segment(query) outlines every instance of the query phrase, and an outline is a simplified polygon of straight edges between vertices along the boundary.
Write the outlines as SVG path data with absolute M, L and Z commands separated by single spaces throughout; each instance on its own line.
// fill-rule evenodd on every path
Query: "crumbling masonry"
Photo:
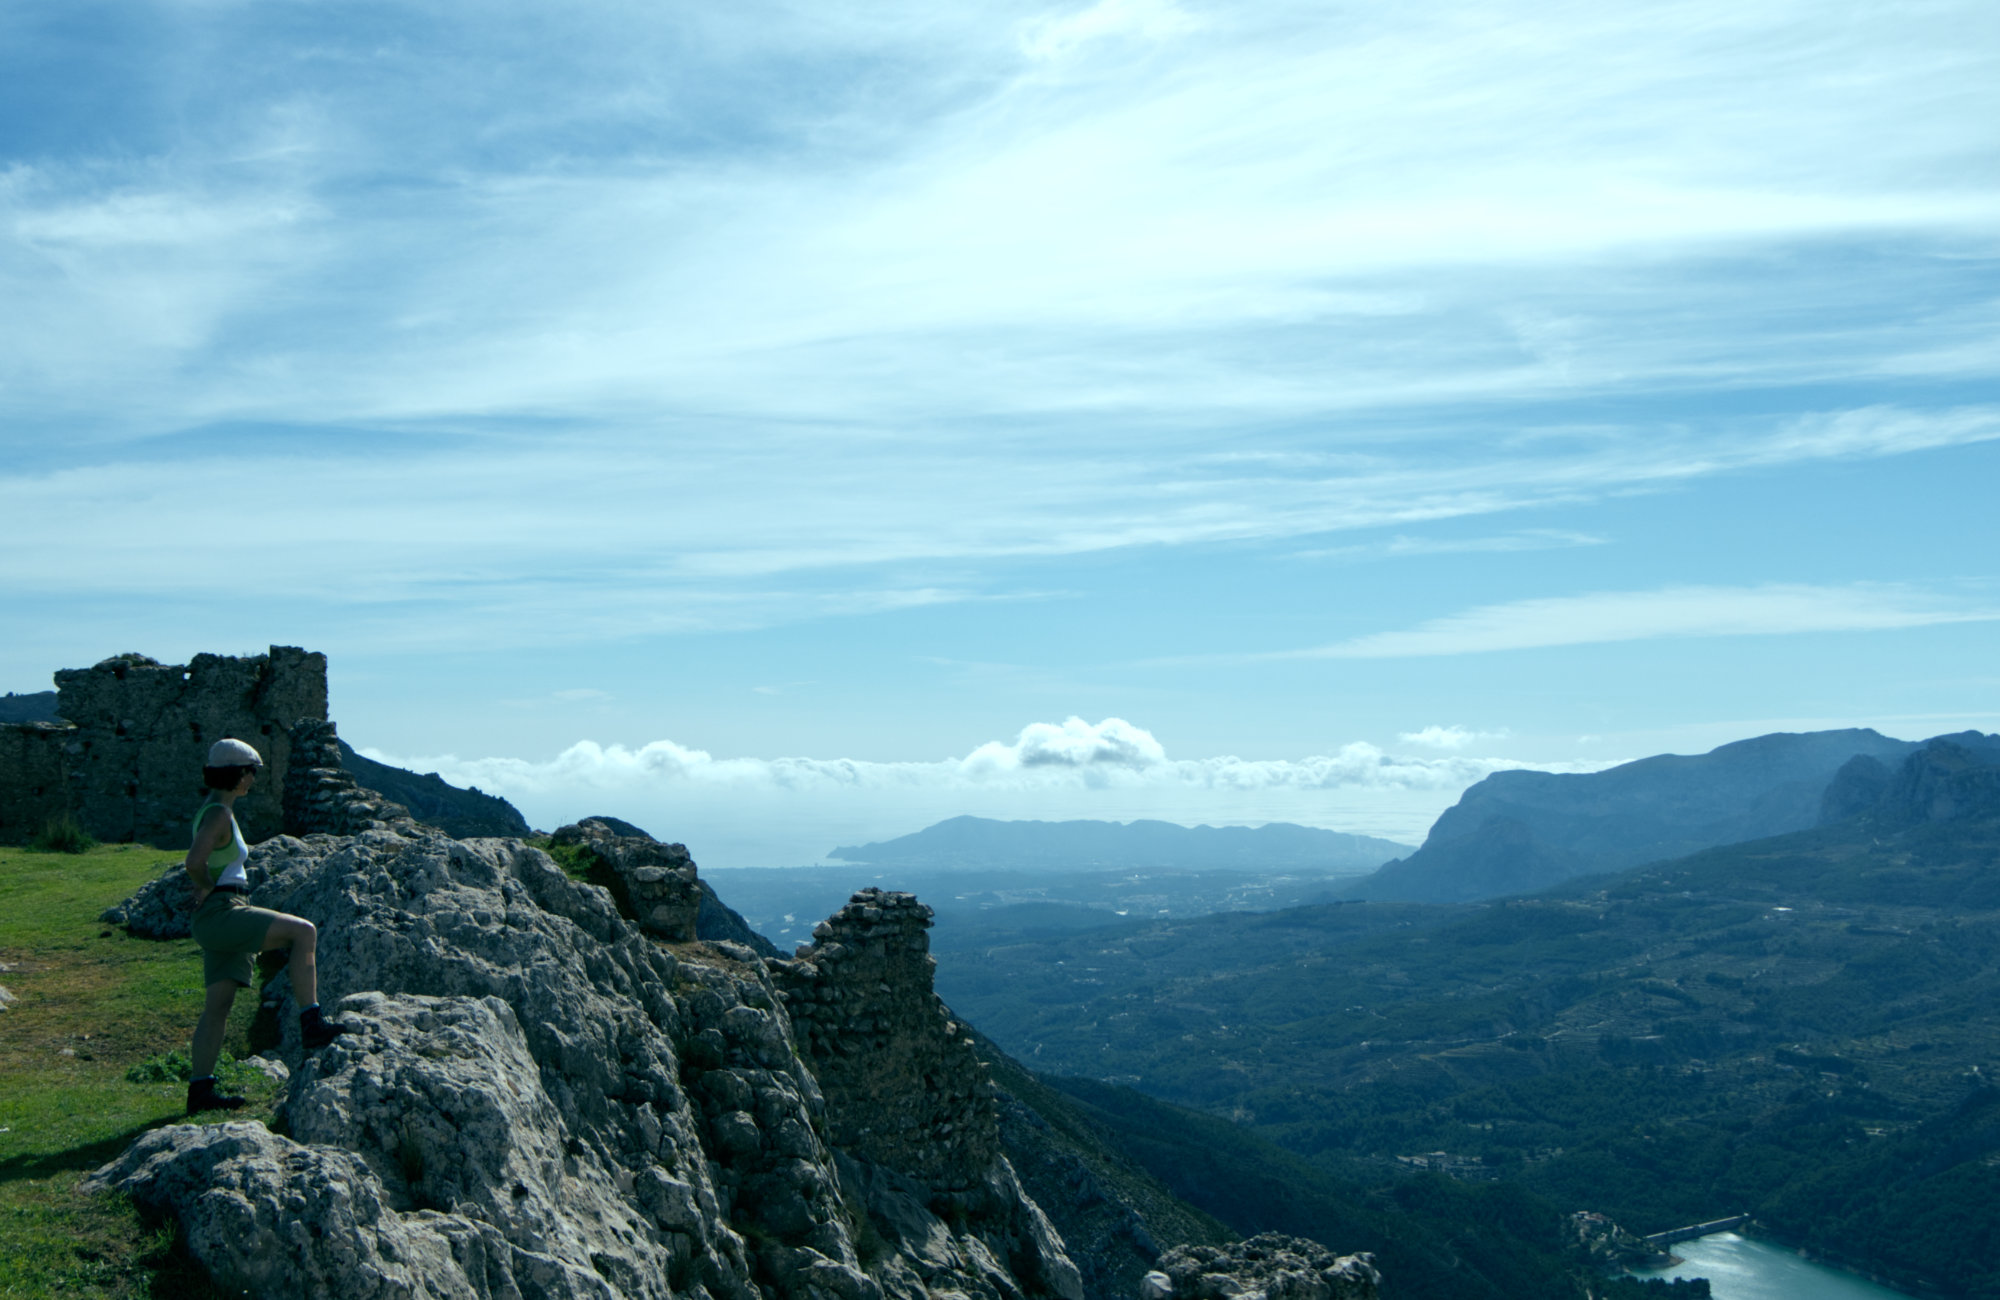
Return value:
M 870 888 L 855 894 L 846 906 L 814 929 L 815 943 L 800 947 L 796 959 L 767 962 L 826 1100 L 829 1139 L 833 1144 L 944 1191 L 972 1186 L 1000 1152 L 993 1088 L 969 1038 L 933 993 L 934 958 L 927 952 L 932 910 L 910 894 Z
M 184 847 L 190 835 L 189 820 L 203 795 L 199 774 L 209 746 L 222 737 L 242 738 L 260 751 L 267 765 L 263 780 L 235 807 L 246 837 L 255 843 L 288 829 L 283 807 L 296 725 L 327 720 L 326 656 L 294 647 L 273 646 L 266 654 L 243 657 L 200 654 L 186 665 L 165 665 L 137 653 L 115 656 L 90 668 L 57 671 L 59 723 L 0 724 L 0 842 L 22 842 L 36 835 L 50 819 L 68 813 L 97 840 Z

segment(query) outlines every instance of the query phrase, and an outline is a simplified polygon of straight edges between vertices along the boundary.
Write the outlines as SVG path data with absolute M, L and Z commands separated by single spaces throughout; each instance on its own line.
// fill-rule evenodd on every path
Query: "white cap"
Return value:
M 245 742 L 230 737 L 216 742 L 209 751 L 205 766 L 216 768 L 238 766 L 248 766 L 261 768 L 264 764 L 258 752 Z

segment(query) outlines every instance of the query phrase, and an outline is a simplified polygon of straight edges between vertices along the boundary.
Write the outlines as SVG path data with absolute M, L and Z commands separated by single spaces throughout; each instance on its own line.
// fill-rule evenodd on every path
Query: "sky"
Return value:
M 1776 731 L 1864 725 L 1907 738 L 2000 725 L 2000 10 L 1984 0 L 1360 3 L 573 4 L 20 0 L 0 8 L 0 689 L 46 690 L 51 672 L 132 649 L 168 661 L 288 643 L 325 651 L 341 735 L 370 754 L 508 795 L 541 827 L 608 811 L 723 866 L 793 865 L 955 815 L 1306 823 L 1414 841 L 1467 784 L 1506 766 L 1574 771 Z

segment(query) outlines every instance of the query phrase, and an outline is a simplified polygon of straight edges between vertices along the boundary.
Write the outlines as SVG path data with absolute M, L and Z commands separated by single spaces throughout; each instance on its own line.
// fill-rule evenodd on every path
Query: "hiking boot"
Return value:
M 317 1004 L 300 1013 L 301 1040 L 306 1051 L 318 1050 L 330 1044 L 342 1035 L 350 1032 L 349 1028 L 336 1022 L 329 1022 L 324 1019 Z
M 211 1076 L 191 1081 L 189 1086 L 186 1105 L 186 1113 L 191 1116 L 206 1111 L 239 1109 L 247 1103 L 243 1096 L 217 1094 L 216 1089 L 216 1079 Z

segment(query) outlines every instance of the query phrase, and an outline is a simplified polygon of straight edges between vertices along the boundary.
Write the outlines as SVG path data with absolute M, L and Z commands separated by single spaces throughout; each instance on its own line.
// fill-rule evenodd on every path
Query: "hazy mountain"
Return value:
M 1407 850 L 1405 845 L 1378 838 L 1282 823 L 1255 827 L 1185 827 L 1161 821 L 1000 821 L 963 815 L 887 842 L 835 848 L 828 856 L 852 864 L 925 868 L 1054 871 L 1162 868 L 1269 871 L 1303 869 L 1329 873 L 1365 873 Z
M 938 989 L 954 1009 L 1035 1070 L 1129 1083 L 1154 1097 L 1231 1117 L 1348 1181 L 1398 1190 L 1409 1169 L 1425 1166 L 1458 1184 L 1512 1184 L 1563 1207 L 1601 1209 L 1633 1231 L 1652 1232 L 1726 1213 L 1749 1212 L 1780 1237 L 1914 1285 L 1963 1296 L 2000 1294 L 1990 1243 L 2000 1239 L 2000 1093 L 1990 1083 L 2000 1046 L 2000 739 L 1975 735 L 1934 740 L 1905 757 L 1869 806 L 1831 824 L 1562 885 L 1538 895 L 1467 905 L 1367 902 L 1120 926 L 939 956 Z M 1093 1102 L 1138 1116 L 1145 1104 L 1099 1089 Z M 1228 1205 L 1189 1197 L 1227 1220 Z M 1370 1191 L 1369 1204 L 1404 1194 Z
M 1327 900 L 1352 874 L 1302 870 L 1287 871 L 1135 869 L 1092 871 L 1061 869 L 994 871 L 976 869 L 848 864 L 805 868 L 703 868 L 703 872 L 755 928 L 786 949 L 809 939 L 814 923 L 837 908 L 857 889 L 871 886 L 913 892 L 936 910 L 935 948 L 980 946 L 1016 935 L 1033 938 L 1105 925 L 1126 918 L 1190 917 L 1228 911 L 1267 911 Z
M 1829 786 L 1848 763 L 1860 756 L 1878 764 L 1880 778 L 1919 746 L 1863 728 L 1809 733 L 1777 733 L 1725 745 L 1700 756 L 1659 755 L 1588 775 L 1505 770 L 1472 785 L 1435 823 L 1422 848 L 1340 891 L 1348 897 L 1433 902 L 1463 902 L 1538 890 L 1571 878 L 1675 858 L 1701 849 L 1797 831 L 1819 824 Z M 1864 803 L 1877 770 L 1863 767 L 1850 774 Z
M 0 723 L 51 722 L 59 720 L 56 710 L 57 694 L 54 690 L 19 694 L 9 692 L 0 697 Z

